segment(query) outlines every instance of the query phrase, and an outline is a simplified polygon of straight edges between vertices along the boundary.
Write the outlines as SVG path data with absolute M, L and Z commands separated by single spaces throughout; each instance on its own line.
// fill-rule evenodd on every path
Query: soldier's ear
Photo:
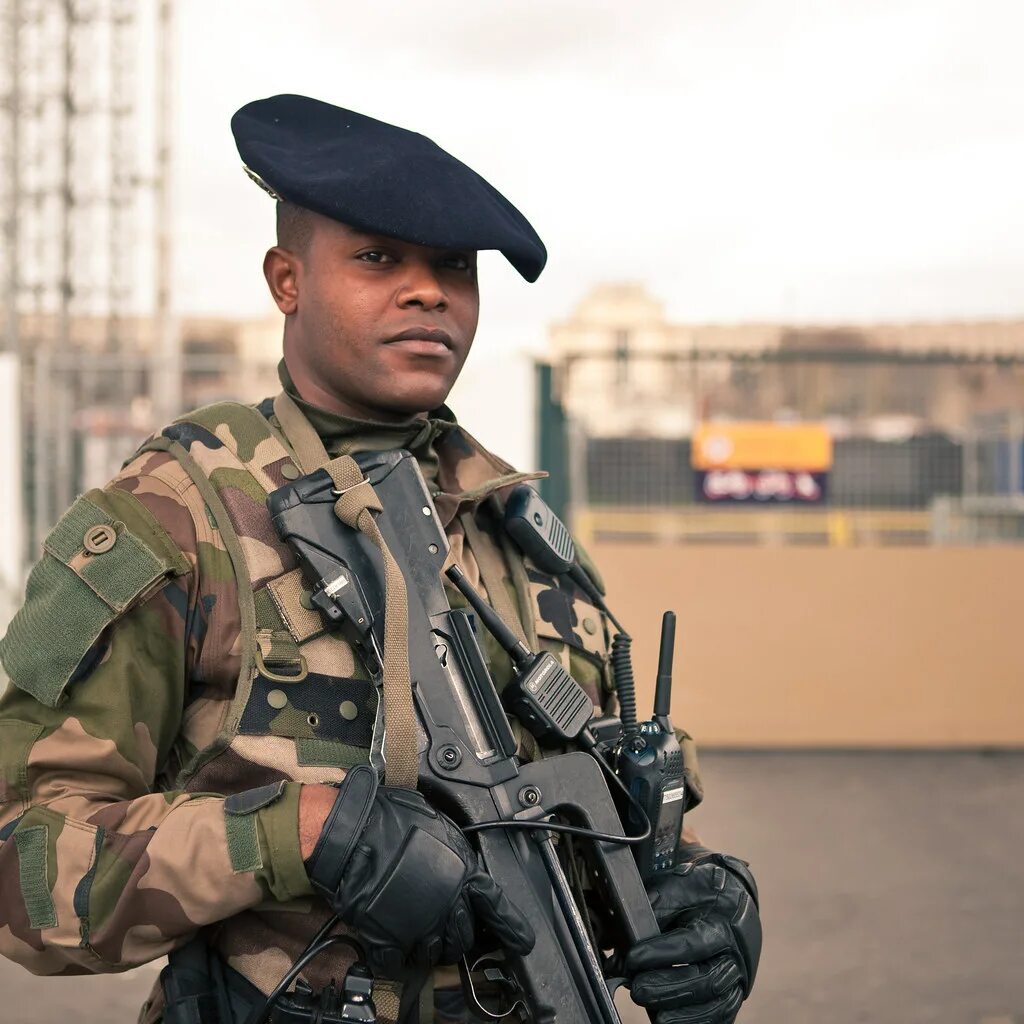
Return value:
M 263 272 L 273 299 L 280 311 L 286 315 L 293 314 L 297 310 L 299 291 L 299 283 L 298 279 L 301 263 L 295 254 L 279 246 L 275 246 L 267 251 L 263 263 Z

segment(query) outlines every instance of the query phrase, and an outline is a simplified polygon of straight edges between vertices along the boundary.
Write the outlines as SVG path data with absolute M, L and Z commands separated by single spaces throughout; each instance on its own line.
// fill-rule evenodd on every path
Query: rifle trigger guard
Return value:
M 517 1018 L 522 1021 L 529 1019 L 529 1011 L 520 987 L 515 979 L 501 970 L 502 961 L 491 954 L 484 954 L 470 965 L 466 956 L 460 961 L 458 967 L 464 994 L 472 1012 L 492 1021 L 503 1020 L 522 1008 Z M 496 983 L 510 991 L 510 998 L 514 996 L 514 1000 L 508 1010 L 502 1013 L 495 1013 L 484 1006 L 476 990 L 473 980 L 473 974 L 481 969 L 481 965 L 489 962 L 496 966 L 483 972 L 487 981 Z

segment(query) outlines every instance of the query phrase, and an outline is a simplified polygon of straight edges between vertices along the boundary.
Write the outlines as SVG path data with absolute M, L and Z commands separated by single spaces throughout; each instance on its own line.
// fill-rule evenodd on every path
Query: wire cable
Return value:
M 620 707 L 620 717 L 626 738 L 630 737 L 637 731 L 637 708 L 634 673 L 631 653 L 632 637 L 623 632 L 617 632 L 612 639 L 610 657 L 616 692 Z
M 258 1016 L 251 1024 L 267 1024 L 278 1001 L 305 967 L 314 959 L 327 949 L 340 944 L 348 945 L 355 953 L 358 961 L 365 961 L 365 952 L 361 944 L 350 935 L 333 935 L 322 938 L 339 920 L 336 915 L 320 930 L 304 951 L 293 963 L 284 977 L 266 1000 Z

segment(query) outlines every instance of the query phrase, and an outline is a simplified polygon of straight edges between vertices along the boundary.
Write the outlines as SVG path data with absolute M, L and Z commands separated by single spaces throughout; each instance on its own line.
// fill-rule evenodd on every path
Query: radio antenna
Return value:
M 669 718 L 671 711 L 671 695 L 676 623 L 676 614 L 671 611 L 666 611 L 663 616 L 661 633 L 659 659 L 654 702 L 654 718 L 665 732 L 671 728 Z

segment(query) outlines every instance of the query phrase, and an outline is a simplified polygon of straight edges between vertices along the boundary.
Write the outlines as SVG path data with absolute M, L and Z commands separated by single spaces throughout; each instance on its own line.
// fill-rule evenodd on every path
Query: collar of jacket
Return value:
M 300 396 L 282 358 L 278 368 L 281 385 L 300 408 L 320 437 L 331 457 L 362 451 L 383 451 L 399 448 L 408 449 L 417 460 L 433 498 L 442 527 L 446 528 L 457 515 L 477 506 L 492 494 L 522 482 L 547 476 L 545 472 L 520 473 L 503 460 L 488 451 L 457 422 L 453 413 L 444 404 L 424 418 L 417 418 L 406 424 L 389 424 L 360 420 L 319 408 Z

